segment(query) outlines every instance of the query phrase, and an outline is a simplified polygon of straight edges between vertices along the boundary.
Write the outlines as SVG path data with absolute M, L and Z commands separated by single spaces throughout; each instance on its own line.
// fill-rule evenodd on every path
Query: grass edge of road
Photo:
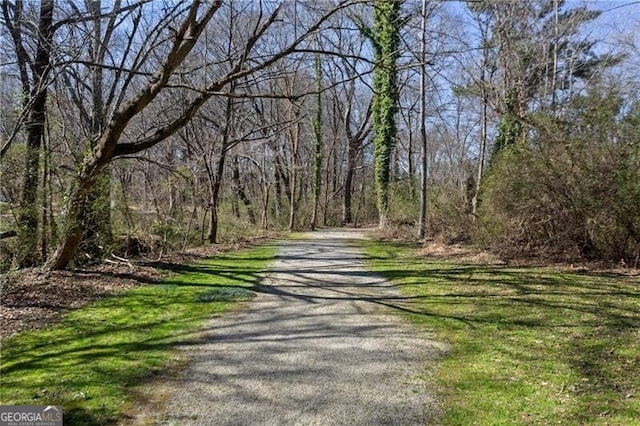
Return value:
M 6 405 L 63 405 L 65 424 L 85 424 L 90 425 L 111 424 L 123 420 L 122 416 L 136 398 L 138 388 L 177 364 L 180 358 L 172 347 L 198 342 L 198 332 L 209 318 L 226 312 L 254 295 L 250 288 L 259 283 L 262 271 L 275 259 L 276 244 L 267 244 L 256 248 L 221 253 L 212 258 L 190 265 L 178 265 L 167 278 L 158 284 L 146 284 L 91 304 L 65 315 L 58 324 L 40 330 L 22 332 L 3 341 L 0 362 L 0 402 Z
M 441 388 L 445 412 L 441 422 L 454 425 L 535 424 L 583 424 L 640 425 L 640 283 L 637 277 L 627 277 L 614 274 L 568 273 L 551 269 L 463 263 L 420 257 L 416 246 L 370 240 L 365 243 L 371 269 L 391 281 L 411 302 L 402 306 L 413 312 L 407 314 L 414 323 L 435 333 L 436 337 L 450 346 L 437 368 L 437 380 Z

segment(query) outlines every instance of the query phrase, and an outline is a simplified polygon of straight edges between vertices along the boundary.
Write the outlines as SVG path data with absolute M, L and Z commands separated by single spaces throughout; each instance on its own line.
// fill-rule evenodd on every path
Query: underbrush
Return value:
M 518 144 L 506 147 L 493 157 L 483 185 L 476 238 L 506 255 L 550 255 L 577 259 L 621 262 L 637 267 L 640 263 L 640 147 L 637 136 L 640 126 L 640 109 L 626 106 L 623 98 L 615 92 L 603 93 L 596 90 L 584 96 L 576 97 L 569 106 L 570 117 L 562 119 L 540 113 L 532 117 L 535 130 L 526 144 Z

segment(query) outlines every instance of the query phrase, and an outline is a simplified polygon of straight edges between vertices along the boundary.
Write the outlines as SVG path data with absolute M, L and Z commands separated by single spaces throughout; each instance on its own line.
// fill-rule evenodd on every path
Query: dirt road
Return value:
M 437 423 L 438 405 L 431 383 L 433 360 L 441 354 L 443 345 L 430 339 L 429 335 L 418 331 L 388 306 L 403 303 L 395 288 L 378 277 L 365 271 L 363 254 L 356 241 L 364 236 L 358 231 L 326 230 L 304 235 L 304 239 L 283 241 L 278 259 L 258 288 L 258 295 L 245 310 L 211 320 L 206 330 L 204 343 L 186 348 L 191 365 L 181 378 L 171 385 L 172 396 L 160 416 L 160 424 L 225 425 L 407 425 Z

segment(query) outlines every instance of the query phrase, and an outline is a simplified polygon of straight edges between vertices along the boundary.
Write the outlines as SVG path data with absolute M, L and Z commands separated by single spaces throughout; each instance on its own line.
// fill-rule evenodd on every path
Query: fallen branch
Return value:
M 113 264 L 125 264 L 129 266 L 132 270 L 134 268 L 132 264 L 129 259 L 123 258 L 116 255 L 112 253 L 111 256 L 116 260 L 109 259 L 105 259 L 105 262 Z
M 4 231 L 0 232 L 0 240 L 2 239 L 9 238 L 17 236 L 17 235 L 16 231 Z

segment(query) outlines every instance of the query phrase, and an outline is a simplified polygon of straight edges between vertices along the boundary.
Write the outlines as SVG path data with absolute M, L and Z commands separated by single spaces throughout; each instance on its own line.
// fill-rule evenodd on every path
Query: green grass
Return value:
M 371 241 L 368 247 L 372 268 L 394 282 L 405 295 L 412 296 L 410 303 L 395 306 L 408 314 L 415 323 L 434 331 L 439 339 L 449 344 L 449 350 L 440 361 L 437 378 L 442 387 L 445 406 L 444 423 L 454 425 L 600 424 L 605 425 L 640 425 L 640 281 L 636 278 L 607 274 L 564 273 L 544 268 L 522 268 L 451 263 L 417 257 L 415 248 Z
M 64 317 L 60 324 L 45 330 L 21 333 L 5 341 L 2 348 L 0 374 L 0 401 L 4 404 L 60 404 L 64 406 L 65 424 L 81 424 L 94 425 L 115 423 L 126 406 L 134 402 L 132 389 L 148 380 L 171 365 L 178 358 L 171 347 L 178 343 L 185 344 L 198 341 L 198 331 L 207 319 L 230 309 L 236 301 L 252 296 L 253 292 L 246 290 L 259 282 L 259 273 L 274 259 L 275 249 L 272 245 L 259 248 L 223 254 L 199 264 L 181 267 L 160 284 L 143 286 L 72 312 Z

